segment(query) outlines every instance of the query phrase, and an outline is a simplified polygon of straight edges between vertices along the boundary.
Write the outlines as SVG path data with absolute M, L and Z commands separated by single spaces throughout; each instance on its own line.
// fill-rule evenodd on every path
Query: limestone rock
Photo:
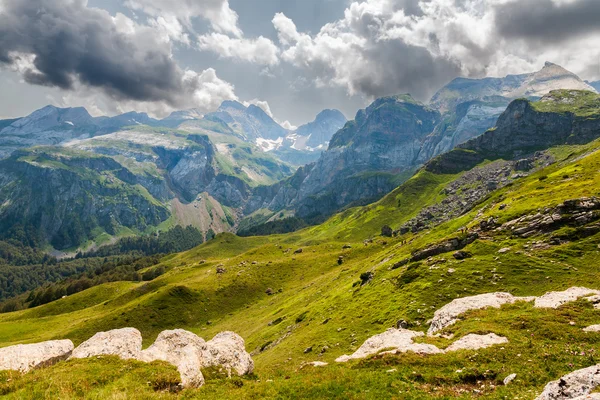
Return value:
M 600 364 L 583 369 L 577 370 L 562 377 L 558 380 L 548 383 L 545 387 L 542 393 L 536 400 L 548 400 L 571 399 L 585 399 L 594 389 L 600 385 Z
M 51 365 L 57 362 L 68 358 L 73 350 L 74 346 L 71 340 L 57 340 L 33 344 L 17 345 L 6 347 L 0 349 L 0 370 L 14 370 L 22 372 L 27 372 L 32 369 Z
M 600 291 L 581 287 L 573 287 L 561 292 L 549 292 L 540 297 L 536 298 L 534 305 L 537 308 L 553 308 L 555 309 L 566 303 L 575 301 L 582 297 L 588 297 L 594 295 L 600 295 Z
M 503 384 L 505 385 L 508 385 L 510 383 L 515 379 L 517 375 L 514 373 L 509 375 L 503 380 Z
M 140 359 L 142 347 L 142 337 L 140 332 L 134 328 L 125 328 L 104 332 L 97 333 L 91 338 L 79 345 L 72 353 L 71 358 L 85 358 L 102 355 L 116 355 L 123 359 Z
M 428 331 L 428 335 L 432 335 L 441 330 L 457 322 L 459 316 L 468 311 L 482 309 L 490 307 L 498 308 L 504 304 L 511 304 L 520 300 L 530 301 L 530 298 L 523 298 L 515 297 L 509 293 L 497 292 L 456 299 L 436 311 Z
M 177 367 L 181 377 L 183 387 L 201 387 L 204 383 L 204 378 L 200 368 L 202 367 L 201 358 L 203 353 L 206 349 L 206 343 L 203 339 L 192 333 L 184 330 L 179 329 L 161 332 L 154 343 L 147 349 L 141 352 L 140 361 L 149 362 L 159 360 L 167 362 Z
M 592 325 L 582 329 L 585 332 L 600 332 L 600 325 Z
M 508 343 L 508 338 L 499 336 L 493 333 L 491 333 L 486 335 L 470 334 L 456 341 L 444 350 L 447 352 L 462 350 L 476 350 L 490 347 L 495 345 Z
M 225 368 L 230 375 L 232 371 L 239 375 L 243 375 L 252 373 L 254 368 L 254 363 L 249 353 L 245 349 L 245 343 L 243 338 L 233 332 L 224 331 L 218 334 L 211 340 L 207 342 L 205 350 L 203 350 L 201 359 L 202 367 L 221 366 Z
M 417 343 L 413 343 L 413 338 L 425 335 L 421 332 L 417 332 L 404 329 L 397 329 L 391 328 L 383 333 L 373 336 L 365 341 L 351 356 L 344 355 L 336 359 L 336 362 L 345 362 L 354 359 L 364 358 L 378 353 L 386 349 L 395 349 L 387 353 L 401 353 L 410 351 L 422 354 L 435 354 L 443 351 L 433 345 Z
M 311 365 L 315 367 L 320 367 L 327 366 L 328 364 L 327 362 L 317 361 L 312 361 L 314 362 L 309 362 L 308 365 Z

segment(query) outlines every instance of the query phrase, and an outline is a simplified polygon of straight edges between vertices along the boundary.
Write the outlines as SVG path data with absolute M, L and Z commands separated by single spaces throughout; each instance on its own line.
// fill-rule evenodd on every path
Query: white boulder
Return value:
M 67 359 L 72 353 L 74 346 L 71 340 L 57 340 L 33 344 L 23 344 L 0 348 L 0 370 L 15 370 L 25 373 L 32 369 L 51 365 L 59 361 Z
M 184 330 L 179 329 L 161 332 L 154 343 L 147 349 L 141 352 L 140 361 L 149 362 L 159 360 L 167 362 L 175 366 L 180 374 L 183 387 L 201 387 L 204 383 L 204 378 L 201 370 L 202 366 L 201 359 L 203 353 L 206 349 L 206 343 L 203 339 L 192 333 Z
M 508 343 L 508 339 L 505 337 L 499 336 L 493 333 L 485 335 L 471 334 L 467 335 L 453 343 L 444 350 L 447 352 L 462 350 L 475 350 L 487 348 L 495 345 Z
M 522 297 L 515 297 L 509 293 L 501 292 L 496 292 L 456 299 L 447 304 L 435 312 L 430 326 L 428 330 L 428 335 L 433 335 L 437 332 L 457 322 L 460 315 L 472 310 L 484 309 L 490 307 L 499 308 L 504 304 L 511 304 L 517 301 L 532 301 L 534 298 Z
M 125 328 L 104 332 L 97 333 L 91 338 L 79 345 L 72 353 L 71 358 L 85 358 L 103 355 L 116 355 L 123 359 L 140 359 L 142 346 L 142 337 L 140 332 L 134 328 Z
M 585 332 L 600 332 L 600 325 L 592 325 L 582 329 Z
M 558 380 L 548 383 L 541 394 L 536 400 L 581 399 L 590 394 L 594 389 L 600 385 L 600 364 L 583 369 L 577 370 L 564 376 Z
M 583 297 L 591 297 L 595 295 L 600 295 L 600 291 L 581 287 L 573 287 L 563 291 L 549 292 L 535 299 L 534 307 L 539 308 L 557 308 L 564 304 L 575 301 Z
M 232 371 L 239 375 L 243 375 L 252 373 L 254 369 L 254 363 L 252 358 L 249 353 L 245 350 L 245 343 L 242 337 L 233 332 L 226 331 L 218 334 L 211 340 L 206 343 L 206 347 L 202 354 L 201 361 L 202 367 L 221 366 L 225 368 L 230 375 Z
M 335 362 L 346 362 L 352 359 L 358 359 L 367 357 L 379 353 L 383 350 L 388 349 L 394 349 L 385 353 L 402 353 L 410 351 L 421 354 L 434 354 L 443 352 L 435 346 L 427 344 L 416 343 L 412 342 L 415 337 L 425 336 L 422 332 L 417 332 L 400 328 L 400 329 L 391 328 L 383 333 L 373 336 L 365 341 L 352 355 L 345 355 L 337 358 Z

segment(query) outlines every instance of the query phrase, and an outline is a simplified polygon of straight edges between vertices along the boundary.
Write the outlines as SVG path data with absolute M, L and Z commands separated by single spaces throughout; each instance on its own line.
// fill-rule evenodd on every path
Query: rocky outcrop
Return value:
M 584 330 L 582 331 L 587 332 L 600 332 L 600 324 L 596 324 L 598 325 L 592 325 L 582 329 Z
M 593 235 L 600 231 L 600 224 L 597 223 L 600 218 L 600 199 L 596 197 L 587 197 L 583 198 L 567 200 L 555 207 L 545 209 L 533 214 L 525 215 L 502 224 L 501 229 L 509 231 L 515 236 L 526 238 L 539 234 L 548 233 L 555 231 L 564 226 L 570 226 L 578 228 L 576 235 L 580 237 L 585 237 Z M 559 234 L 552 237 L 552 242 L 557 244 L 564 240 L 569 240 L 571 237 Z
M 344 355 L 337 358 L 335 362 L 346 362 L 355 359 L 365 358 L 372 355 L 379 354 L 397 354 L 411 352 L 424 355 L 437 354 L 462 350 L 475 350 L 487 348 L 495 345 L 508 343 L 508 339 L 492 333 L 486 335 L 470 334 L 456 341 L 443 350 L 433 345 L 424 343 L 414 343 L 413 338 L 425 336 L 422 332 L 417 332 L 401 328 L 391 328 L 383 333 L 373 336 L 368 339 L 351 355 Z
M 444 189 L 445 198 L 438 203 L 422 209 L 419 214 L 405 223 L 398 229 L 398 233 L 417 232 L 427 229 L 463 215 L 471 210 L 491 193 L 512 183 L 515 179 L 522 178 L 540 168 L 546 167 L 553 162 L 553 158 L 546 153 L 538 152 L 529 158 L 525 159 L 531 166 L 535 165 L 535 169 L 531 169 L 525 173 L 515 173 L 519 162 L 499 160 L 472 169 L 466 172 L 454 181 L 448 184 Z
M 147 349 L 142 351 L 142 337 L 139 331 L 133 328 L 125 328 L 104 332 L 99 332 L 76 348 L 70 340 L 54 341 L 28 345 L 17 345 L 0 349 L 0 370 L 15 370 L 26 372 L 33 368 L 50 365 L 58 361 L 68 359 L 80 359 L 99 356 L 117 356 L 125 360 L 132 359 L 145 362 L 164 361 L 176 367 L 181 377 L 183 387 L 198 387 L 204 384 L 202 369 L 212 367 L 223 368 L 228 374 L 245 375 L 253 372 L 254 362 L 245 349 L 245 342 L 240 336 L 232 332 L 223 332 L 218 334 L 211 340 L 207 342 L 191 332 L 179 329 L 161 332 L 154 343 Z
M 485 335 L 471 334 L 467 335 L 453 343 L 445 349 L 445 352 L 450 352 L 462 350 L 475 350 L 487 348 L 495 345 L 504 344 L 508 343 L 508 339 L 504 337 L 499 336 L 493 333 Z
M 443 351 L 433 345 L 418 343 L 414 343 L 412 339 L 425 335 L 421 332 L 417 332 L 401 328 L 397 329 L 392 328 L 383 333 L 373 336 L 365 341 L 352 355 L 345 355 L 337 358 L 335 362 L 346 362 L 353 359 L 358 359 L 367 357 L 371 355 L 377 354 L 386 349 L 394 349 L 390 351 L 395 353 L 412 352 L 423 354 L 437 354 Z
M 69 340 L 58 340 L 54 341 L 49 341 L 35 344 L 17 345 L 0 348 L 0 370 L 16 370 L 24 373 L 33 369 L 51 365 L 59 361 L 66 360 L 71 354 L 74 348 L 73 343 Z
M 563 291 L 549 292 L 535 299 L 534 307 L 539 308 L 553 308 L 555 309 L 567 303 L 575 301 L 581 298 L 590 297 L 594 295 L 599 295 L 600 291 L 581 287 L 573 287 Z
M 536 398 L 536 400 L 551 400 L 574 399 L 584 398 L 600 385 L 600 364 L 583 369 L 577 370 L 562 377 L 558 380 L 548 383 L 544 389 L 541 395 Z
M 150 362 L 158 360 L 165 361 L 177 367 L 179 373 L 184 387 L 198 387 L 204 385 L 204 378 L 201 371 L 202 367 L 203 354 L 207 349 L 206 343 L 203 339 L 192 333 L 184 330 L 161 331 L 154 344 L 147 349 L 141 352 L 140 360 L 146 362 Z
M 250 355 L 245 349 L 245 343 L 242 337 L 233 332 L 226 331 L 218 334 L 212 339 L 206 343 L 206 349 L 202 354 L 202 367 L 209 367 L 216 366 L 223 367 L 230 376 L 232 372 L 238 375 L 244 375 L 252 373 L 254 369 L 254 362 Z
M 457 322 L 459 316 L 469 311 L 482 309 L 491 307 L 498 308 L 505 304 L 511 304 L 517 301 L 532 301 L 534 298 L 528 298 L 516 297 L 508 293 L 499 292 L 495 293 L 490 293 L 456 299 L 439 309 L 435 312 L 430 326 L 428 330 L 428 335 L 433 335 L 447 327 Z
M 125 328 L 104 332 L 97 333 L 91 338 L 79 345 L 72 353 L 71 358 L 85 358 L 103 355 L 114 355 L 124 359 L 140 359 L 142 347 L 142 337 L 140 332 L 134 328 Z

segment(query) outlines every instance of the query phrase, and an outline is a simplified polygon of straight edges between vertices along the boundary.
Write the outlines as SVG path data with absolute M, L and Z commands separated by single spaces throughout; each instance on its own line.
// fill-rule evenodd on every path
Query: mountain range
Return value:
M 163 256 L 133 258 L 128 252 L 112 256 L 99 252 L 60 262 L 44 259 L 24 264 L 0 265 L 0 308 L 0 366 L 2 370 L 2 393 L 7 399 L 105 397 L 113 393 L 129 398 L 160 399 L 183 396 L 222 399 L 257 398 L 335 398 L 588 399 L 600 386 L 595 347 L 598 341 L 600 205 L 600 95 L 590 91 L 560 88 L 535 99 L 513 99 L 491 129 L 426 162 L 412 176 L 376 202 L 337 213 L 323 223 L 286 234 L 245 237 L 224 233 L 190 250 Z M 330 149 L 356 149 L 383 144 L 413 147 L 444 115 L 403 95 L 377 100 L 331 140 Z M 31 150 L 19 150 L 10 157 L 25 157 L 22 162 L 47 168 L 49 181 L 61 170 L 83 173 L 95 162 L 97 170 L 111 172 L 97 179 L 129 179 L 113 157 L 78 157 L 87 150 L 69 148 L 71 156 L 48 160 Z M 406 130 L 403 135 L 387 135 L 378 116 Z M 0 258 L 10 261 L 10 246 L 0 242 Z M 199 138 L 193 152 L 209 152 Z M 147 222 L 161 211 L 145 213 Z M 377 132 L 371 145 L 369 126 Z M 258 186 L 264 197 L 270 186 Z M 150 203 L 135 204 L 139 211 Z
M 160 121 L 145 114 L 132 112 L 114 117 L 91 117 L 85 109 L 46 107 L 20 119 L 0 121 L 0 225 L 5 237 L 14 237 L 17 230 L 30 241 L 49 244 L 56 249 L 73 249 L 110 242 L 121 236 L 146 234 L 179 225 L 194 225 L 208 238 L 219 232 L 243 230 L 292 218 L 299 222 L 296 226 L 319 221 L 342 209 L 375 201 L 389 193 L 427 162 L 493 127 L 512 100 L 525 96 L 534 101 L 554 89 L 596 90 L 575 75 L 552 63 L 548 63 L 538 72 L 501 78 L 468 79 L 457 78 L 438 91 L 428 104 L 419 103 L 408 94 L 377 99 L 348 122 L 338 110 L 323 110 L 313 121 L 291 132 L 283 128 L 258 106 L 227 100 L 216 111 L 203 115 L 197 110 L 179 111 Z

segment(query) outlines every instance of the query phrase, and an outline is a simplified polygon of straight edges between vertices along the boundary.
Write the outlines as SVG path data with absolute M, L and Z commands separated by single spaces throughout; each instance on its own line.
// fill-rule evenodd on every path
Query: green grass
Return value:
M 256 364 L 256 375 L 239 379 L 210 378 L 203 388 L 173 393 L 153 390 L 153 372 L 169 377 L 174 368 L 103 359 L 64 363 L 23 376 L 16 374 L 0 375 L 1 390 L 13 398 L 178 398 L 327 398 L 470 399 L 534 398 L 547 382 L 573 370 L 598 363 L 599 334 L 581 332 L 582 327 L 600 322 L 600 311 L 584 300 L 553 310 L 541 310 L 524 303 L 470 313 L 463 320 L 445 330 L 459 338 L 469 333 L 497 333 L 510 339 L 506 345 L 484 350 L 432 356 L 410 354 L 373 358 L 342 365 L 334 364 L 335 357 L 353 352 L 364 340 L 406 319 L 413 330 L 425 331 L 434 311 L 455 298 L 504 290 L 520 296 L 537 295 L 578 285 L 599 289 L 600 235 L 539 250 L 531 249 L 532 242 L 549 237 L 515 238 L 501 232 L 474 242 L 466 248 L 474 257 L 459 262 L 448 253 L 392 270 L 393 264 L 421 248 L 457 234 L 458 229 L 494 215 L 501 222 L 571 199 L 600 193 L 598 142 L 584 146 L 563 147 L 552 150 L 559 162 L 493 193 L 468 214 L 420 233 L 397 238 L 382 238 L 377 235 L 383 223 L 397 227 L 417 213 L 424 206 L 444 200 L 443 188 L 460 175 L 438 175 L 422 170 L 378 203 L 336 215 L 322 225 L 286 235 L 244 238 L 225 233 L 197 248 L 161 260 L 169 271 L 152 282 L 103 285 L 34 309 L 0 315 L 0 346 L 68 337 L 78 344 L 98 331 L 129 326 L 140 329 L 147 347 L 163 329 L 184 328 L 209 339 L 220 331 L 231 330 L 243 336 Z M 301 367 L 304 362 L 319 360 L 331 363 L 326 368 Z M 366 286 L 354 285 L 366 271 L 375 276 Z M 505 388 L 499 382 L 512 372 L 518 379 Z M 445 347 L 448 340 L 425 338 L 427 342 Z M 227 273 L 216 275 L 216 267 L 222 264 Z M 503 246 L 512 248 L 509 253 L 497 253 Z M 376 240 L 365 246 L 363 240 L 372 237 Z M 345 257 L 342 266 L 337 264 L 338 256 Z M 269 287 L 275 294 L 265 294 Z

